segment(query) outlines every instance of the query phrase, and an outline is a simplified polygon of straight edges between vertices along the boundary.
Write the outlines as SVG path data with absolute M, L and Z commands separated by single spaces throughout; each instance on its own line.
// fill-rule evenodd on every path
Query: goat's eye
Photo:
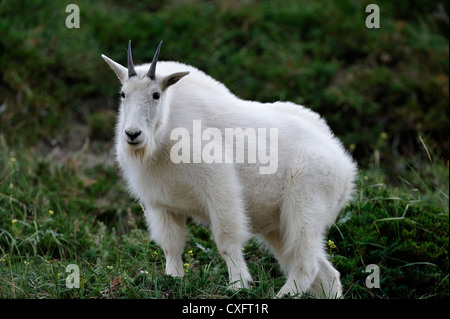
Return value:
M 123 98 L 125 98 L 125 94 L 122 90 L 122 92 L 120 92 L 120 96 Z
M 156 92 L 153 94 L 153 99 L 158 100 L 160 97 L 160 93 Z

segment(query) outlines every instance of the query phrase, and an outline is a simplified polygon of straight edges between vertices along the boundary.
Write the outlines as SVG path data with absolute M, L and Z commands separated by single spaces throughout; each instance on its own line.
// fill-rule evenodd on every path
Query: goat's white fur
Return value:
M 342 292 L 339 273 L 328 260 L 323 240 L 326 232 L 351 196 L 357 171 L 356 165 L 322 118 L 316 113 L 302 106 L 287 102 L 264 103 L 242 100 L 231 93 L 225 86 L 194 67 L 176 62 L 157 62 L 155 82 L 146 77 L 150 64 L 135 67 L 137 75 L 128 79 L 127 68 L 102 55 L 122 83 L 122 90 L 126 96 L 121 102 L 116 131 L 116 153 L 118 162 L 132 194 L 143 203 L 152 239 L 163 248 L 166 259 L 166 273 L 175 276 L 184 276 L 182 256 L 186 233 L 186 220 L 188 216 L 209 225 L 220 253 L 226 262 L 232 287 L 236 288 L 247 287 L 252 280 L 242 253 L 243 246 L 253 233 L 258 235 L 271 247 L 288 279 L 277 295 L 312 292 L 319 296 L 340 297 Z M 170 148 L 176 142 L 169 139 L 172 129 L 182 127 L 192 132 L 192 120 L 201 120 L 204 127 L 227 128 L 278 128 L 278 170 L 272 175 L 259 175 L 258 164 L 173 163 L 170 158 Z M 127 144 L 126 129 L 142 130 L 139 146 Z M 155 91 L 161 92 L 161 98 L 157 101 L 151 98 Z

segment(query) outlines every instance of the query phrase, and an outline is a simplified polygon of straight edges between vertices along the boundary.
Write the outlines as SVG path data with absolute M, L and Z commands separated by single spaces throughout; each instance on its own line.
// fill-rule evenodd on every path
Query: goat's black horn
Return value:
M 128 74 L 129 78 L 133 76 L 137 75 L 133 64 L 131 49 L 131 41 L 130 39 L 128 46 L 128 50 L 127 54 L 128 60 Z
M 151 80 L 155 80 L 156 63 L 157 63 L 160 50 L 161 46 L 163 41 L 161 41 L 156 51 L 154 56 L 149 70 L 147 74 L 147 75 Z

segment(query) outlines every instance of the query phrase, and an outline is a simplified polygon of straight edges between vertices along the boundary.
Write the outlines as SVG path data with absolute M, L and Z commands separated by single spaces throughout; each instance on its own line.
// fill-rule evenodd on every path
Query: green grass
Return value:
M 245 255 L 255 282 L 252 288 L 235 292 L 229 291 L 226 267 L 212 240 L 210 231 L 189 221 L 189 231 L 183 259 L 186 264 L 186 276 L 181 279 L 164 275 L 164 257 L 160 248 L 149 239 L 140 205 L 132 201 L 124 189 L 124 183 L 118 175 L 114 166 L 102 165 L 87 167 L 82 159 L 78 164 L 71 162 L 57 163 L 25 153 L 19 154 L 5 146 L 0 154 L 0 298 L 272 298 L 285 282 L 274 257 L 255 240 L 250 240 L 245 249 Z M 448 166 L 434 163 L 425 179 L 413 171 L 403 178 L 403 187 L 392 188 L 384 184 L 381 172 L 369 171 L 361 173 L 355 198 L 343 211 L 328 235 L 327 240 L 332 240 L 336 247 L 327 247 L 333 262 L 341 273 L 346 298 L 445 298 L 449 295 L 448 272 Z M 376 264 L 380 267 L 381 277 L 380 289 L 368 289 L 365 285 L 365 267 L 370 264 Z M 74 263 L 80 268 L 81 288 L 66 288 L 66 266 Z

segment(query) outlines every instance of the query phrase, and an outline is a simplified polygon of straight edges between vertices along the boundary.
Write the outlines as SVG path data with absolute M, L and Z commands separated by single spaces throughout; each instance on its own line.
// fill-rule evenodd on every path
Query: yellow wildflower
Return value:
M 336 246 L 334 242 L 335 241 L 330 240 L 328 241 L 328 245 L 331 249 L 335 249 L 336 247 Z

